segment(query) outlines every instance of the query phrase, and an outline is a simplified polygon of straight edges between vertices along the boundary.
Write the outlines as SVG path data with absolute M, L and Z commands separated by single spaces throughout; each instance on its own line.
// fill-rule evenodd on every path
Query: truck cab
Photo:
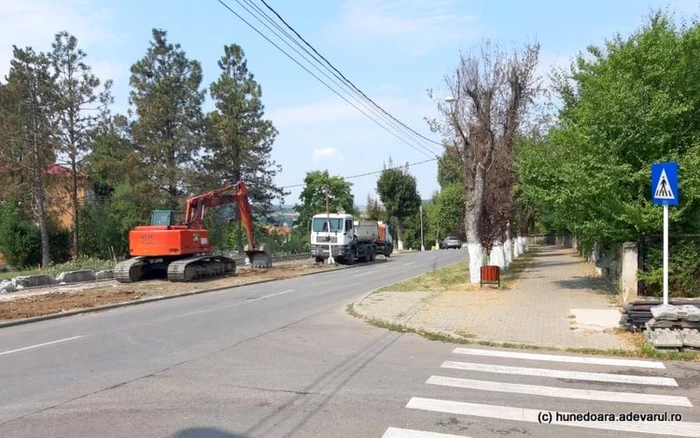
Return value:
M 355 230 L 353 216 L 348 214 L 343 214 L 331 213 L 330 215 L 324 214 L 318 214 L 313 216 L 311 223 L 311 231 L 310 244 L 312 252 L 318 262 L 328 258 L 331 250 L 334 258 L 342 258 L 352 245 L 355 239 Z

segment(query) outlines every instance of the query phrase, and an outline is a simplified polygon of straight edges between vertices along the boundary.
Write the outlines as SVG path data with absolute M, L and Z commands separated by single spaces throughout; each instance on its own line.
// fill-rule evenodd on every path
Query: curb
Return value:
M 148 298 L 140 300 L 119 303 L 109 304 L 92 308 L 79 309 L 27 318 L 0 322 L 0 328 L 4 328 L 72 316 L 109 310 L 136 305 L 201 294 L 225 290 L 277 281 L 286 279 L 266 279 L 251 282 L 213 288 L 173 295 Z M 296 278 L 348 269 L 362 265 L 352 265 L 345 267 L 336 267 L 322 271 L 303 273 Z

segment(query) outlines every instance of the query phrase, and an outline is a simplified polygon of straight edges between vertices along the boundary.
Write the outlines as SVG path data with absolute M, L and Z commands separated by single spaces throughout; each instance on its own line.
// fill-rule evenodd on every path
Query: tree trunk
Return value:
M 37 209 L 37 213 L 41 237 L 42 259 L 42 267 L 46 268 L 50 262 L 50 251 L 48 231 L 47 210 L 46 212 L 45 198 L 42 181 L 41 172 L 42 168 L 41 153 L 36 130 L 37 123 L 35 118 L 33 140 L 33 150 L 34 154 L 33 173 L 33 182 L 34 196 Z
M 479 227 L 480 220 L 483 208 L 483 200 L 485 181 L 484 169 L 481 165 L 477 165 L 474 177 L 474 182 L 473 187 L 467 190 L 466 197 L 465 230 L 469 257 L 470 271 L 470 280 L 472 284 L 478 284 L 480 281 L 480 269 L 483 264 L 483 250 Z
M 398 250 L 402 250 L 404 249 L 403 240 L 403 224 L 397 218 L 397 241 L 398 245 L 397 248 Z
M 77 187 L 78 183 L 76 157 L 75 145 L 74 147 L 71 161 L 72 169 L 72 187 L 71 200 L 73 217 L 72 230 L 72 253 L 74 258 L 78 258 L 79 254 L 79 215 Z

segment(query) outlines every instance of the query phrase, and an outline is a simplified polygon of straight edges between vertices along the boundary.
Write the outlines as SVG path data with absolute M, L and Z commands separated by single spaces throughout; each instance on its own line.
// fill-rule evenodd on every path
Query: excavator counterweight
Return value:
M 246 232 L 248 241 L 245 251 L 247 257 L 254 268 L 271 268 L 271 255 L 266 245 L 257 246 L 254 234 L 252 214 L 248 200 L 246 185 L 242 182 L 229 184 L 219 189 L 189 198 L 186 202 L 186 211 L 182 223 L 174 223 L 172 212 L 165 210 L 156 211 L 152 216 L 151 225 L 137 226 L 129 232 L 129 250 L 131 258 L 117 264 L 114 270 L 114 278 L 120 282 L 127 283 L 153 278 L 166 278 L 171 281 L 191 281 L 202 278 L 235 275 L 236 263 L 232 258 L 215 254 L 209 240 L 209 232 L 204 227 L 203 222 L 205 209 L 231 203 L 237 204 L 243 228 Z

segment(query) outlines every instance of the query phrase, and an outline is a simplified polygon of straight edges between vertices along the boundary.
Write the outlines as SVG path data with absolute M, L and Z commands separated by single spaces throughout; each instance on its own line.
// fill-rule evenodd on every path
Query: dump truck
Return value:
M 322 262 L 332 256 L 338 263 L 349 264 L 372 261 L 379 255 L 389 258 L 393 252 L 393 241 L 388 223 L 379 221 L 355 220 L 351 214 L 321 213 L 313 216 L 310 224 L 311 230 L 310 243 L 312 255 L 317 262 Z

